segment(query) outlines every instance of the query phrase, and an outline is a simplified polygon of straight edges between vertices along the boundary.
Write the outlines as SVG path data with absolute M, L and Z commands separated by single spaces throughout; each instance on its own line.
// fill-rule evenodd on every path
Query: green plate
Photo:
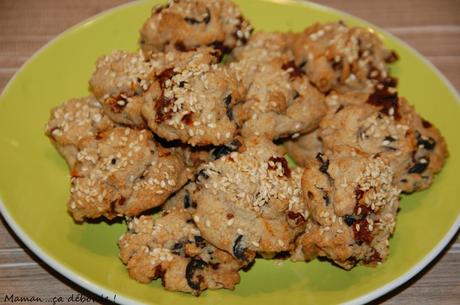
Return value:
M 207 291 L 199 298 L 180 293 L 165 292 L 158 281 L 145 286 L 130 279 L 124 267 L 118 259 L 117 239 L 126 230 L 122 223 L 109 225 L 105 223 L 76 225 L 66 211 L 66 203 L 69 193 L 69 174 L 64 162 L 43 134 L 43 127 L 48 118 L 50 109 L 71 97 L 84 96 L 89 92 L 87 83 L 98 57 L 115 49 L 135 50 L 137 46 L 138 30 L 149 14 L 153 1 L 132 3 L 97 16 L 70 29 L 50 43 L 29 60 L 10 82 L 0 98 L 0 185 L 1 211 L 8 223 L 25 244 L 49 265 L 73 281 L 99 295 L 109 296 L 123 303 L 182 304 L 328 304 L 349 302 L 358 303 L 369 301 L 402 284 L 428 264 L 445 246 L 459 228 L 460 220 L 458 176 L 460 169 L 460 140 L 458 136 L 460 117 L 459 99 L 454 89 L 439 72 L 416 52 L 394 37 L 363 21 L 340 12 L 312 4 L 288 1 L 237 0 L 243 11 L 257 29 L 272 30 L 300 30 L 316 21 L 333 21 L 341 19 L 352 25 L 368 26 L 380 33 L 387 46 L 397 50 L 402 59 L 391 70 L 400 80 L 400 91 L 424 117 L 438 126 L 447 140 L 451 155 L 442 173 L 436 177 L 434 185 L 428 190 L 403 198 L 395 236 L 391 240 L 391 255 L 386 263 L 376 268 L 359 267 L 347 272 L 324 262 L 298 263 L 285 262 L 281 265 L 273 261 L 258 260 L 250 272 L 241 274 L 241 282 L 234 291 Z

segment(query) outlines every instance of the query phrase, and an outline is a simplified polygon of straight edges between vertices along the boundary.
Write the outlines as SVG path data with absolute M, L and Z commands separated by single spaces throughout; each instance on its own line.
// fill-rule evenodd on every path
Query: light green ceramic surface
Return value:
M 348 272 L 324 262 L 298 263 L 285 263 L 280 266 L 271 261 L 258 260 L 250 272 L 241 274 L 241 282 L 234 291 L 207 291 L 199 298 L 180 293 L 165 292 L 159 282 L 143 285 L 129 279 L 124 267 L 118 259 L 117 239 L 126 230 L 122 223 L 109 225 L 105 223 L 76 225 L 66 211 L 66 203 L 69 193 L 69 174 L 64 162 L 43 134 L 43 129 L 51 108 L 72 97 L 88 94 L 88 82 L 98 56 L 116 49 L 133 50 L 137 49 L 138 29 L 149 14 L 152 2 L 141 2 L 119 8 L 94 18 L 66 32 L 31 59 L 19 72 L 0 98 L 0 197 L 4 204 L 5 215 L 39 247 L 43 256 L 47 256 L 77 276 L 87 286 L 99 287 L 131 300 L 156 304 L 328 304 L 348 301 L 368 293 L 400 277 L 425 257 L 439 242 L 453 225 L 460 212 L 459 196 L 460 150 L 460 106 L 454 94 L 437 74 L 412 51 L 391 37 L 381 33 L 386 45 L 397 50 L 402 59 L 391 70 L 400 80 L 400 93 L 410 101 L 424 117 L 438 126 L 447 140 L 451 156 L 441 174 L 436 177 L 434 185 L 428 190 L 403 198 L 398 219 L 396 234 L 391 241 L 391 256 L 385 264 L 377 268 L 358 267 Z M 257 29 L 272 30 L 300 30 L 315 21 L 331 21 L 342 19 L 352 25 L 365 23 L 325 8 L 286 1 L 271 2 L 250 0 L 239 0 L 242 10 Z

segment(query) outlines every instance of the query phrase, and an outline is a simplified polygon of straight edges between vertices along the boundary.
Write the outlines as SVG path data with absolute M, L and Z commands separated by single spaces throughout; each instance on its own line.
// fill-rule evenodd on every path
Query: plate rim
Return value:
M 94 294 L 100 297 L 111 296 L 116 295 L 115 303 L 122 304 L 146 304 L 137 301 L 121 293 L 111 291 L 91 281 L 80 276 L 69 268 L 65 266 L 45 251 L 33 240 L 32 240 L 16 222 L 9 212 L 5 204 L 0 197 L 0 211 L 6 223 L 25 246 L 50 267 L 62 275 L 67 279 Z M 427 267 L 446 247 L 460 228 L 460 215 L 458 215 L 456 220 L 452 225 L 449 230 L 431 251 L 426 254 L 422 259 L 403 274 L 397 278 L 380 287 L 358 297 L 352 299 L 342 304 L 350 305 L 367 303 L 387 294 L 407 282 Z M 417 50 L 413 47 L 390 32 L 362 18 L 332 7 L 308 1 L 296 0 L 258 0 L 262 1 L 283 4 L 293 3 L 308 7 L 321 10 L 325 10 L 357 20 L 367 26 L 377 29 L 377 31 L 384 33 L 396 42 L 409 50 L 435 73 L 447 87 L 454 97 L 459 105 L 460 103 L 460 95 L 452 84 L 442 72 L 430 61 Z M 65 30 L 49 41 L 32 54 L 14 74 L 3 89 L 0 95 L 1 100 L 17 77 L 29 63 L 46 50 L 50 46 L 67 34 L 103 16 L 111 14 L 114 11 L 121 10 L 125 8 L 142 4 L 144 1 L 133 1 L 113 7 L 91 16 L 84 20 L 79 22 Z

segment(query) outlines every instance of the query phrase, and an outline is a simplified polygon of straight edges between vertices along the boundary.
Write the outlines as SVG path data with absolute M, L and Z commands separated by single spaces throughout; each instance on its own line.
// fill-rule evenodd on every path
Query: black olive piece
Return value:
M 207 263 L 199 259 L 193 259 L 187 264 L 186 268 L 186 272 L 185 272 L 187 283 L 189 287 L 195 290 L 200 290 L 201 285 L 200 285 L 203 279 L 202 277 L 198 277 L 198 281 L 194 281 L 194 276 L 195 272 L 198 268 L 200 270 L 205 269 L 203 268 L 207 266 Z
M 183 244 L 179 242 L 174 244 L 172 249 L 171 250 L 172 253 L 178 255 L 180 255 L 181 251 L 183 247 Z
M 356 221 L 355 217 L 354 217 L 350 215 L 346 215 L 345 217 L 344 215 L 344 220 L 345 222 L 348 226 L 352 226 L 355 222 Z
M 111 158 L 111 164 L 114 165 L 115 165 L 117 161 L 114 157 L 112 160 Z
M 387 136 L 383 139 L 386 141 L 393 142 L 397 140 L 391 136 Z
M 325 156 L 321 153 L 318 153 L 316 157 L 317 160 L 321 163 L 320 166 L 319 170 L 323 173 L 328 175 L 328 172 L 327 172 L 329 165 L 329 161 L 330 160 L 322 158 Z
M 229 119 L 229 120 L 233 121 L 234 120 L 233 111 L 232 107 L 230 107 L 231 101 L 232 103 L 232 95 L 230 94 L 224 98 L 224 102 L 226 107 L 226 114 Z
M 233 253 L 236 258 L 245 261 L 249 260 L 248 259 L 246 255 L 246 248 L 242 245 L 242 241 L 243 235 L 238 235 L 238 236 L 235 240 L 233 247 Z
M 224 98 L 224 102 L 226 106 L 229 106 L 232 100 L 232 96 L 231 94 L 229 95 Z
M 200 236 L 196 235 L 198 236 L 194 236 L 194 241 L 196 245 L 200 248 L 202 248 L 206 247 L 206 242 L 204 238 Z
M 326 194 L 324 194 L 323 198 L 325 202 L 325 203 L 327 207 L 330 203 L 330 197 Z
M 199 181 L 201 178 L 202 176 L 204 179 L 208 179 L 209 177 L 209 175 L 207 174 L 205 169 L 201 169 L 196 175 L 195 177 L 196 178 L 194 179 Z
M 186 191 L 186 193 L 183 199 L 184 209 L 186 209 L 190 207 L 191 205 L 191 200 L 190 195 L 188 191 Z
M 220 52 L 216 52 L 216 56 L 215 54 L 214 56 L 220 59 L 221 62 L 224 58 L 224 56 L 223 55 L 231 53 L 231 49 L 227 46 L 226 47 L 222 41 L 215 41 L 207 45 L 210 46 L 217 50 L 221 51 Z
M 417 139 L 417 145 L 422 147 L 427 150 L 430 151 L 434 149 L 436 145 L 436 141 L 431 137 L 425 138 L 419 133 L 417 131 L 416 135 Z
M 232 152 L 239 150 L 242 144 L 240 141 L 235 139 L 231 143 L 221 146 L 218 147 L 212 151 L 212 155 L 215 160 L 219 159 L 223 156 L 230 154 Z
M 422 158 L 418 160 L 416 164 L 409 169 L 408 172 L 410 174 L 418 173 L 419 174 L 423 173 L 427 168 L 429 164 L 429 160 L 426 158 Z M 423 163 L 420 161 L 424 160 L 425 162 Z

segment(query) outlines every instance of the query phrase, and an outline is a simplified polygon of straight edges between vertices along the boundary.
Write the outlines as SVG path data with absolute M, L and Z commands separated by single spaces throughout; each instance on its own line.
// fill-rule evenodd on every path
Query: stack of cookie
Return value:
M 108 219 L 124 216 L 129 230 L 119 239 L 120 257 L 132 278 L 145 284 L 160 277 L 166 289 L 199 295 L 204 289 L 233 288 L 239 281 L 239 270 L 251 265 L 256 258 L 288 257 L 294 261 L 307 261 L 321 255 L 348 270 L 357 264 L 374 265 L 384 261 L 388 255 L 388 240 L 394 231 L 400 192 L 410 193 L 429 187 L 435 174 L 440 171 L 447 156 L 446 144 L 436 128 L 417 114 L 407 101 L 397 95 L 396 80 L 388 74 L 388 65 L 397 59 L 397 54 L 386 49 L 375 33 L 363 28 L 350 28 L 341 22 L 311 26 L 301 33 L 256 33 L 234 4 L 226 0 L 171 0 L 168 4 L 154 7 L 150 17 L 141 29 L 141 50 L 137 53 L 116 51 L 99 59 L 90 82 L 91 96 L 69 100 L 53 111 L 45 132 L 71 169 L 71 193 L 67 209 L 77 222 L 104 217 Z M 286 152 L 296 161 L 297 167 L 287 164 Z

